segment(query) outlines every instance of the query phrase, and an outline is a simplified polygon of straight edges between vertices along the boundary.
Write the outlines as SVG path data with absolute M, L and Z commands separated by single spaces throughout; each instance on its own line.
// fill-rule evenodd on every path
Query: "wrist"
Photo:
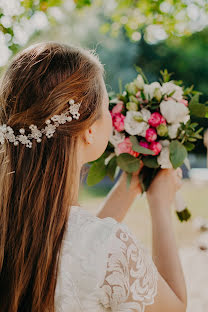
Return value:
M 149 203 L 149 206 L 151 217 L 155 218 L 159 217 L 160 218 L 163 216 L 170 216 L 171 214 L 171 204 L 169 203 L 160 202 L 162 203 L 157 202 L 159 203 Z

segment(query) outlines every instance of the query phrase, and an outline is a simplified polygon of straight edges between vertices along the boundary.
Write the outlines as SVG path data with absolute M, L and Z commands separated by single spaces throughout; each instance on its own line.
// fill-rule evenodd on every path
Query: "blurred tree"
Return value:
M 4 65 L 12 54 L 18 51 L 21 46 L 25 46 L 31 36 L 36 32 L 41 30 L 45 28 L 49 25 L 49 22 L 53 23 L 55 19 L 53 12 L 50 9 L 61 5 L 62 0 L 11 0 L 3 1 L 5 0 L 0 1 L 0 63 L 0 67 Z
M 161 68 L 167 68 L 169 72 L 173 72 L 176 79 L 182 79 L 187 86 L 193 84 L 196 89 L 204 94 L 204 99 L 208 97 L 208 85 L 207 81 L 208 73 L 208 64 L 207 60 L 208 54 L 208 27 L 202 31 L 193 34 L 189 37 L 172 38 L 154 45 L 147 44 L 143 38 L 141 40 L 138 46 L 138 52 L 139 56 L 137 61 L 137 65 L 140 65 L 146 73 L 150 80 L 158 79 L 159 72 Z
M 82 15 L 88 14 L 89 10 L 96 8 L 98 15 L 100 11 L 106 18 L 100 27 L 101 32 L 105 33 L 109 33 L 113 36 L 118 36 L 123 29 L 132 42 L 138 42 L 141 38 L 141 31 L 143 31 L 145 40 L 150 43 L 154 43 L 172 36 L 190 35 L 192 33 L 200 30 L 207 25 L 208 15 L 208 0 L 185 0 L 183 1 L 177 0 L 107 0 L 29 0 L 0 0 L 0 44 L 1 48 L 0 55 L 0 67 L 6 63 L 11 54 L 17 51 L 21 46 L 25 46 L 29 39 L 32 35 L 48 26 L 49 22 L 53 23 L 55 19 L 62 20 L 63 14 L 69 15 L 75 9 L 82 11 Z
M 109 17 L 109 21 L 105 23 L 100 27 L 103 32 L 110 32 L 112 36 L 117 36 L 117 35 L 123 27 L 127 34 L 131 39 L 133 41 L 138 41 L 141 37 L 141 30 L 145 30 L 145 39 L 151 43 L 166 39 L 169 36 L 174 36 L 189 35 L 195 31 L 202 30 L 207 25 L 208 11 L 208 0 L 187 0 L 183 1 L 179 0 L 118 0 L 107 0 L 103 1 L 99 0 L 75 0 L 77 8 L 83 8 L 91 6 L 100 6 L 105 13 L 105 15 Z

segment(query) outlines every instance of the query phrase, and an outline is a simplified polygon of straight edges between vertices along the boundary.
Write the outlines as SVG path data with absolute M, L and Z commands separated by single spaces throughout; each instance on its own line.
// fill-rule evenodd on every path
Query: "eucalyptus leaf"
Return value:
M 185 147 L 177 140 L 175 140 L 171 142 L 169 146 L 170 156 L 170 160 L 172 164 L 174 169 L 178 168 L 179 167 L 183 164 L 184 161 L 187 156 L 187 151 Z
M 137 158 L 127 153 L 121 153 L 117 158 L 117 163 L 120 168 L 126 172 L 131 173 L 137 171 L 140 167 L 140 160 Z
M 117 156 L 114 156 L 109 162 L 107 166 L 107 174 L 112 181 L 114 181 L 115 177 L 116 169 L 117 165 L 117 161 L 116 160 Z
M 144 165 L 145 166 L 149 168 L 158 168 L 159 166 L 158 162 L 157 161 L 157 157 L 146 156 L 144 157 L 143 157 L 142 161 Z
M 89 170 L 87 178 L 87 182 L 86 180 L 88 186 L 92 186 L 98 183 L 106 176 L 107 172 L 107 168 L 105 165 L 105 157 L 100 157 L 99 159 L 92 164 Z

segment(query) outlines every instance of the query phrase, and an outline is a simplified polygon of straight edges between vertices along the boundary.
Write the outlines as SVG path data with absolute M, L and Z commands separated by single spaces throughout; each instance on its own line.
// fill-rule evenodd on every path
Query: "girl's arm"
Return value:
M 147 307 L 147 312 L 160 311 L 165 307 L 169 311 L 186 311 L 187 297 L 185 280 L 178 253 L 175 236 L 171 213 L 171 205 L 175 196 L 176 191 L 181 187 L 181 170 L 180 168 L 176 170 L 170 169 L 161 170 L 152 183 L 147 193 L 147 197 L 151 214 L 152 224 L 152 258 L 160 274 L 160 278 L 158 284 L 158 296 L 156 296 L 155 304 L 151 306 Z
M 114 218 L 117 222 L 122 222 L 125 216 L 135 199 L 137 195 L 141 194 L 141 188 L 140 186 L 138 177 L 139 171 L 137 171 L 137 172 L 133 174 L 129 188 L 130 189 L 127 189 L 126 184 L 127 175 L 124 171 L 121 176 L 117 182 L 108 194 L 104 202 L 103 202 L 97 215 L 97 217 L 101 218 L 110 217 Z

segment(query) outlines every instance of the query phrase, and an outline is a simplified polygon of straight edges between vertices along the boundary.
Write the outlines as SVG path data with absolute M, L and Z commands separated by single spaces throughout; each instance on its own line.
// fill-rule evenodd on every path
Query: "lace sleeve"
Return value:
M 154 298 L 157 292 L 158 271 L 148 251 L 132 234 L 127 226 L 128 225 L 118 223 L 110 239 L 108 253 L 105 278 L 101 286 L 102 292 L 101 304 L 106 308 L 110 308 L 114 312 L 143 312 L 146 305 L 154 304 Z

